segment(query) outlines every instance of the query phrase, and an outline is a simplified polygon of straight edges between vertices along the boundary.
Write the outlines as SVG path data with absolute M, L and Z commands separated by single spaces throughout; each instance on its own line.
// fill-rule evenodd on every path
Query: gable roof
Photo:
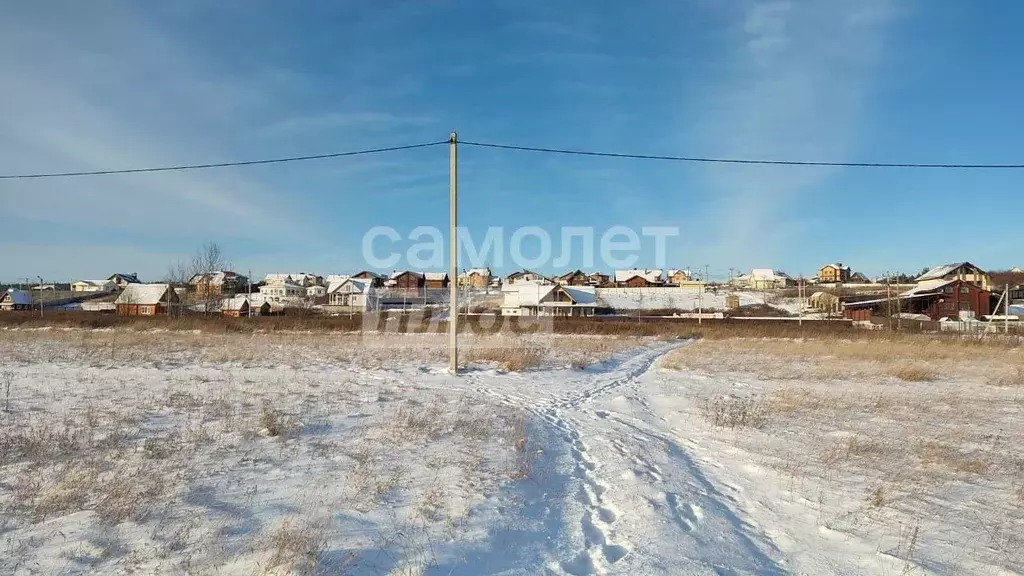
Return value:
M 159 283 L 157 284 L 131 284 L 124 289 L 115 301 L 116 304 L 128 304 L 151 305 L 167 302 L 169 297 L 172 301 L 177 301 L 177 296 L 168 284 Z M 169 294 L 174 294 L 173 298 Z
M 17 305 L 33 305 L 33 300 L 32 296 L 29 291 L 13 289 L 9 289 L 0 297 L 0 301 L 7 302 Z
M 221 307 L 222 310 L 240 311 L 245 307 L 248 302 L 247 296 L 243 295 L 233 297 L 222 300 Z
M 478 275 L 488 277 L 492 275 L 490 268 L 472 268 L 465 272 L 465 276 L 469 276 Z
M 119 278 L 125 282 L 130 283 L 140 283 L 136 273 L 129 274 L 119 273 L 115 273 L 106 279 L 113 280 L 112 281 Z
M 433 281 L 442 281 L 448 278 L 448 274 L 443 272 L 427 272 L 423 274 L 426 280 Z
M 663 270 L 659 269 L 635 269 L 615 270 L 615 282 L 625 282 L 634 277 L 639 276 L 652 283 L 656 283 L 661 282 Z
M 328 294 L 338 292 L 347 287 L 348 289 L 344 292 L 363 293 L 368 293 L 373 287 L 372 282 L 368 280 L 353 278 L 350 277 L 340 281 L 329 284 L 327 291 Z
M 948 275 L 955 273 L 962 268 L 966 268 L 968 274 L 985 274 L 985 272 L 969 262 L 962 262 L 940 265 L 928 270 L 928 271 L 915 279 L 919 282 L 928 280 L 941 279 Z
M 113 281 L 109 279 L 104 279 L 102 280 L 80 280 L 76 281 L 71 284 L 72 286 L 77 285 L 82 285 L 102 287 L 113 283 Z
M 842 263 L 837 262 L 835 263 L 830 263 L 823 266 L 818 270 L 822 270 L 826 268 L 833 268 L 837 270 L 845 270 L 849 271 L 850 267 L 842 264 Z

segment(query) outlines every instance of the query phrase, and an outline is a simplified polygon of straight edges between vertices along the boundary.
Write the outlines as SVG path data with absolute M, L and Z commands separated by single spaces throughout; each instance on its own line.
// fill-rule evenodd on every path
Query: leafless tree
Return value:
M 179 261 L 172 264 L 167 273 L 167 283 L 176 286 L 183 286 L 189 289 L 181 298 L 181 304 L 178 308 L 182 310 L 189 308 L 191 304 L 198 304 L 206 315 L 215 310 L 221 297 L 220 291 L 212 289 L 209 283 L 211 275 L 221 271 L 227 270 L 230 266 L 220 246 L 214 242 L 208 242 L 199 248 L 196 253 L 189 262 Z

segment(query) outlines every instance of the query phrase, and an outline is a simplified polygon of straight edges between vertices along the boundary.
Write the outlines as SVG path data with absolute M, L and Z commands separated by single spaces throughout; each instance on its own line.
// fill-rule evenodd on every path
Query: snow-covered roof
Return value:
M 954 283 L 957 280 L 945 280 L 941 279 L 933 279 L 922 281 L 912 288 L 902 293 L 901 296 L 909 296 L 919 294 L 930 293 L 943 288 L 947 285 Z
M 16 305 L 33 305 L 33 300 L 32 296 L 29 291 L 14 289 L 8 289 L 6 295 L 3 299 L 8 301 Z
M 290 274 L 284 273 L 273 273 L 271 274 L 267 274 L 264 279 L 266 283 L 278 283 L 291 282 L 292 278 Z
M 334 293 L 340 290 L 344 287 L 348 286 L 347 292 L 367 293 L 371 291 L 373 287 L 372 282 L 367 280 L 352 278 L 346 278 L 338 282 L 334 282 L 329 284 L 327 291 L 328 294 Z
M 487 277 L 491 277 L 491 270 L 488 268 L 472 268 L 464 272 L 462 276 L 466 277 L 475 275 L 479 275 Z
M 351 278 L 351 275 L 343 274 L 333 274 L 327 276 L 325 280 L 328 286 L 342 282 L 347 279 Z
M 118 304 L 128 304 L 155 305 L 165 301 L 165 296 L 169 289 L 169 284 L 158 283 L 156 284 L 131 284 L 125 287 L 124 291 L 120 294 L 115 302 Z
M 663 270 L 659 269 L 635 269 L 618 270 L 615 271 L 615 282 L 625 282 L 634 277 L 639 276 L 645 279 L 649 282 L 655 283 L 660 282 L 662 278 Z
M 230 298 L 226 298 L 222 300 L 221 305 L 222 310 L 240 311 L 248 300 L 248 297 L 244 295 L 240 295 Z
M 82 285 L 102 287 L 114 283 L 108 279 L 103 279 L 101 280 L 78 280 L 71 285 Z
M 981 270 L 969 262 L 960 262 L 956 263 L 953 263 L 941 265 L 930 269 L 916 279 L 917 282 L 928 280 L 940 279 L 954 272 L 962 267 L 967 267 L 979 271 Z
M 447 274 L 443 272 L 425 272 L 424 275 L 425 279 L 429 281 L 442 281 L 447 278 Z
M 766 280 L 787 279 L 791 279 L 786 273 L 772 269 L 753 269 L 749 277 L 751 280 Z
M 670 278 L 680 273 L 688 277 L 690 276 L 690 271 L 685 269 L 669 269 L 667 272 L 667 276 Z
M 503 286 L 504 301 L 503 305 L 509 307 L 536 306 L 544 305 L 561 306 L 593 306 L 596 302 L 596 295 L 592 288 L 573 286 L 567 286 L 555 284 L 542 284 L 537 282 L 527 281 Z M 573 302 L 544 302 L 552 293 L 559 289 L 564 290 L 571 298 Z
M 846 266 L 839 262 L 834 263 L 830 263 L 825 265 L 820 268 L 822 269 L 831 267 L 839 270 L 850 270 L 850 266 Z

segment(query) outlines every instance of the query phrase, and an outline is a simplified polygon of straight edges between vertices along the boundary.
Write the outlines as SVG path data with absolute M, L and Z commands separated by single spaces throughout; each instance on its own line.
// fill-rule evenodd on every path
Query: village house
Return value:
M 659 269 L 630 269 L 626 270 L 615 270 L 615 285 L 619 287 L 650 287 L 663 285 L 663 271 Z
M 427 272 L 423 275 L 426 289 L 443 289 L 449 287 L 449 277 L 447 273 L 439 272 Z
M 104 293 L 113 292 L 117 287 L 113 280 L 105 279 L 103 280 L 80 280 L 71 284 L 71 291 L 77 293 Z
M 265 284 L 259 288 L 259 292 L 267 302 L 284 304 L 288 303 L 295 304 L 304 301 L 306 296 L 306 287 L 290 282 L 284 282 L 276 281 Z
M 328 307 L 333 308 L 340 308 L 346 311 L 364 311 L 376 309 L 377 288 L 371 281 L 353 278 L 347 278 L 337 283 L 331 284 L 328 288 Z
M 419 294 L 426 284 L 424 276 L 418 272 L 408 271 L 394 272 L 386 284 L 389 289 L 409 294 Z
M 153 316 L 177 313 L 180 309 L 180 300 L 176 291 L 168 284 L 163 283 L 149 284 L 128 284 L 122 291 L 115 302 L 117 314 L 123 316 Z
M 538 282 L 553 283 L 553 281 L 545 276 L 529 270 L 523 270 L 514 272 L 506 276 L 504 284 L 515 284 L 521 282 Z
M 116 273 L 107 278 L 107 280 L 112 281 L 118 290 L 122 290 L 127 286 L 131 284 L 136 284 L 140 283 L 136 273 L 129 274 Z
M 196 274 L 189 279 L 189 285 L 198 297 L 203 298 L 208 297 L 233 295 L 243 289 L 248 282 L 248 278 L 231 271 L 218 271 Z
M 325 297 L 327 293 L 327 287 L 323 285 L 315 284 L 306 287 L 306 297 L 312 299 Z
M 567 286 L 584 286 L 589 285 L 589 278 L 585 273 L 578 269 L 562 275 L 557 278 L 557 283 Z
M 868 320 L 871 315 L 892 312 L 924 315 L 934 321 L 944 318 L 978 318 L 991 314 L 992 300 L 992 292 L 983 289 L 976 283 L 959 279 L 947 280 L 937 279 L 927 281 L 890 299 L 882 298 L 843 304 L 844 317 L 855 320 Z
M 795 285 L 796 283 L 792 278 L 783 272 L 772 269 L 753 269 L 748 278 L 748 284 L 751 289 L 759 290 L 780 289 Z
M 514 284 L 508 284 L 502 287 L 503 299 L 501 310 L 502 316 L 593 316 L 596 308 L 596 299 L 594 289 L 589 287 L 565 286 L 558 284 L 544 284 L 536 282 L 521 282 Z
M 864 273 L 859 272 L 852 273 L 846 283 L 859 284 L 868 284 L 872 282 Z
M 932 268 L 914 280 L 919 285 L 930 281 L 945 280 L 960 280 L 976 284 L 984 290 L 988 291 L 992 290 L 992 284 L 991 277 L 984 271 L 969 262 L 961 262 L 957 263 L 946 264 Z
M 667 283 L 671 285 L 682 286 L 689 284 L 692 280 L 691 275 L 689 270 L 673 269 L 669 269 L 667 275 Z
M 10 288 L 5 292 L 0 295 L 0 311 L 9 311 L 32 310 L 34 302 L 31 293 L 25 290 L 21 290 Z
M 247 296 L 243 295 L 240 295 L 224 299 L 221 305 L 221 311 L 224 316 L 235 317 L 265 316 L 271 314 L 271 305 L 265 300 L 259 303 L 251 302 Z
M 363 270 L 351 276 L 352 278 L 370 282 L 374 287 L 379 288 L 383 287 L 385 282 L 385 276 L 371 271 Z
M 817 278 L 820 283 L 843 283 L 848 281 L 851 275 L 851 270 L 849 266 L 846 266 L 841 263 L 831 263 L 823 266 L 819 269 Z
M 458 284 L 460 287 L 483 288 L 487 288 L 491 285 L 492 275 L 490 268 L 474 268 L 468 270 L 458 276 Z
M 592 286 L 603 286 L 609 283 L 610 279 L 609 275 L 599 272 L 593 272 L 588 275 L 588 284 Z

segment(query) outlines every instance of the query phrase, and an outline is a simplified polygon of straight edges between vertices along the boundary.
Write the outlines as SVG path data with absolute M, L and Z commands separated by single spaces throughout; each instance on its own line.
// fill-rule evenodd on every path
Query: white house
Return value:
M 116 290 L 116 285 L 112 280 L 106 279 L 101 280 L 80 280 L 71 284 L 71 288 L 72 292 L 83 293 L 107 293 Z
M 260 287 L 259 291 L 267 302 L 279 304 L 288 303 L 297 303 L 303 301 L 306 296 L 306 287 L 290 282 L 272 282 Z
M 591 287 L 573 286 L 565 286 L 558 284 L 547 284 L 536 282 L 518 282 L 513 284 L 507 284 L 502 287 L 503 301 L 501 309 L 502 316 L 593 316 L 596 306 L 595 290 Z
M 361 310 L 374 310 L 377 306 L 377 292 L 372 281 L 351 278 L 347 278 L 339 282 L 332 284 L 328 287 L 328 305 Z
M 553 284 L 550 279 L 543 275 L 529 270 L 524 270 L 511 273 L 505 279 L 504 285 L 513 285 L 519 283 L 524 283 L 545 282 Z
M 783 272 L 772 269 L 753 269 L 748 278 L 748 286 L 756 290 L 779 289 L 794 285 L 795 281 L 789 276 Z
M 306 297 L 313 298 L 325 296 L 327 293 L 327 287 L 322 285 L 314 284 L 306 287 Z

